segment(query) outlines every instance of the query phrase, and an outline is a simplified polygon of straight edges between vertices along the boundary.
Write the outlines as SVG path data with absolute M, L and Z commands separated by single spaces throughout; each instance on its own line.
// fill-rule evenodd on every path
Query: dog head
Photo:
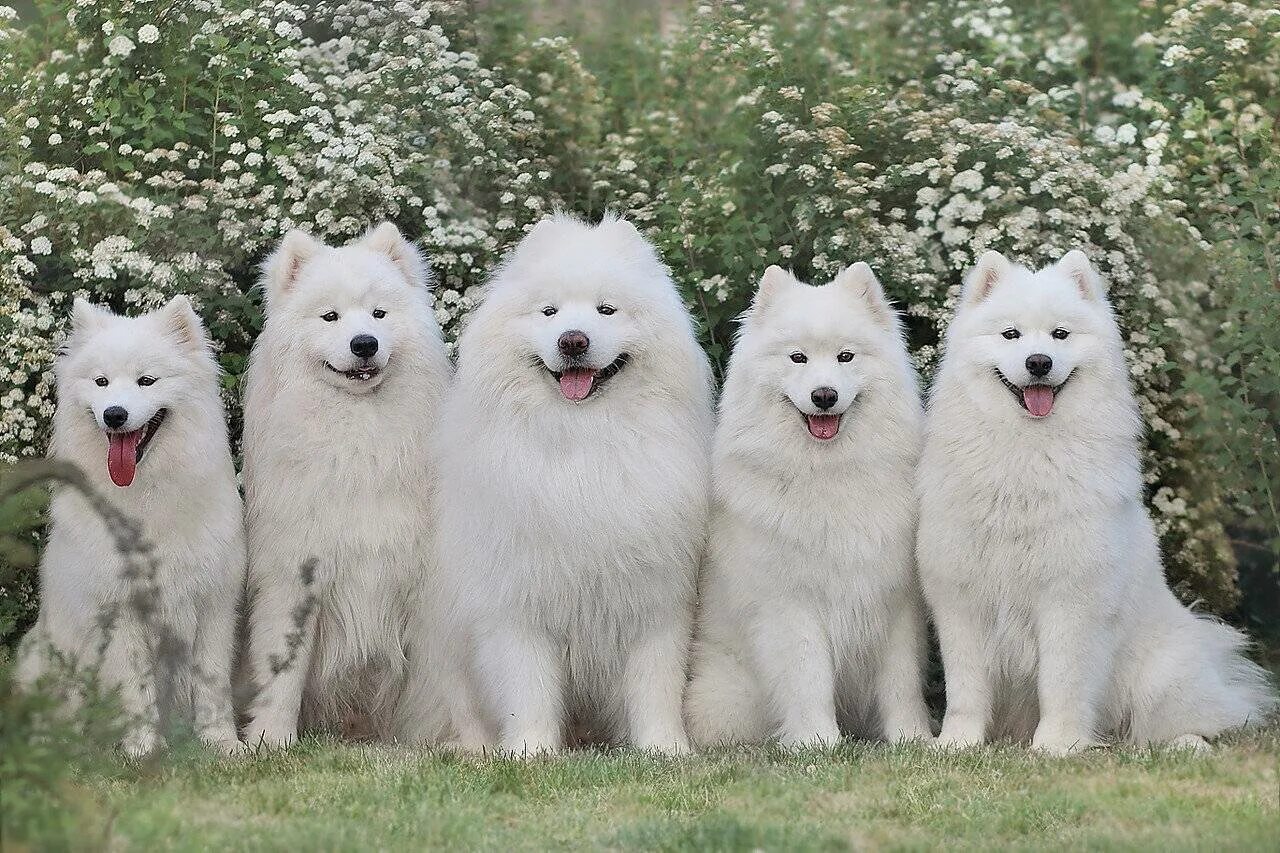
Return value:
M 390 223 L 383 223 L 355 242 L 343 247 L 329 247 L 299 229 L 289 232 L 263 266 L 268 324 L 278 329 L 310 375 L 341 391 L 365 395 L 378 388 L 395 361 L 397 345 L 414 335 L 421 323 L 429 276 L 419 251 Z
M 594 227 L 567 216 L 556 216 L 538 223 L 507 258 L 460 341 L 459 371 L 465 377 L 480 372 L 507 386 L 517 387 L 532 401 L 589 407 L 623 387 L 635 388 L 662 373 L 684 368 L 696 346 L 690 323 L 669 276 L 650 245 L 629 222 L 609 217 Z
M 904 375 L 905 357 L 898 320 L 870 266 L 860 262 L 842 271 L 831 283 L 821 286 L 806 285 L 775 265 L 765 271 L 750 310 L 744 315 L 742 331 L 730 365 L 730 383 L 735 385 L 736 373 L 753 388 L 764 405 L 782 409 L 791 429 L 803 430 L 814 440 L 823 444 L 838 438 L 844 416 L 872 386 Z
M 948 332 L 948 360 L 963 370 L 982 405 L 1008 406 L 1025 417 L 1038 420 L 1050 417 L 1060 396 L 1070 392 L 1071 385 L 1116 363 L 1119 344 L 1118 330 L 1106 297 L 1105 285 L 1083 253 L 1074 249 L 1053 265 L 1036 272 L 1014 264 L 995 251 L 986 252 L 966 279 L 958 310 Z
M 143 459 L 166 441 L 166 423 L 181 418 L 184 410 L 205 404 L 205 396 L 217 394 L 212 378 L 216 373 L 204 328 L 186 296 L 177 296 L 160 309 L 136 318 L 122 317 L 79 298 L 72 305 L 72 333 L 58 360 L 59 407 L 70 411 L 78 433 L 94 433 L 86 439 L 106 450 L 109 476 L 118 487 L 130 486 Z

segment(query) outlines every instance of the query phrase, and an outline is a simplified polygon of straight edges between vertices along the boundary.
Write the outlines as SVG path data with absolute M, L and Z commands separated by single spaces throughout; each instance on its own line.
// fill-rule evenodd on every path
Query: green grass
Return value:
M 418 849 L 428 847 L 501 849 L 590 848 L 786 850 L 1040 847 L 1207 849 L 1274 849 L 1280 838 L 1277 765 L 1280 727 L 1232 737 L 1206 756 L 1151 750 L 1100 751 L 1064 760 L 1035 757 L 1013 746 L 945 755 L 924 749 L 847 743 L 832 752 L 757 750 L 721 751 L 675 761 L 624 751 L 580 753 L 525 761 L 490 759 L 310 740 L 287 753 L 223 761 L 195 751 L 133 768 L 115 764 L 64 781 L 57 810 L 67 835 L 55 840 L 28 819 L 6 828 L 0 847 L 103 846 L 118 849 Z M 9 824 L 13 803 L 0 809 Z M 17 792 L 6 783 L 3 801 Z

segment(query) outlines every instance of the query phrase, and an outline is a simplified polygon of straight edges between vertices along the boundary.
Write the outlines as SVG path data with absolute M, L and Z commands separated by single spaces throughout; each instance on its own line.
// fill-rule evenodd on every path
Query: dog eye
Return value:
M 837 356 L 837 361 L 841 363 L 849 363 L 854 357 L 854 353 L 850 351 L 846 350 L 840 352 Z
M 139 386 L 146 387 L 153 385 L 157 379 L 153 377 L 145 375 L 138 378 L 137 383 Z
M 1061 328 L 1057 328 L 1050 335 L 1055 339 L 1060 340 L 1064 340 L 1071 334 L 1068 330 Z
M 1020 338 L 1021 334 L 1019 330 L 1015 328 L 1010 328 L 1001 333 L 1003 337 L 1008 340 L 1014 340 Z
M 554 316 L 557 312 L 557 309 L 553 306 L 547 306 L 542 309 L 541 313 L 545 316 L 548 317 Z
M 807 362 L 807 356 L 801 352 L 794 352 L 790 354 L 790 360 L 795 363 L 802 364 Z
M 616 310 L 614 306 L 605 303 L 596 307 L 599 314 L 607 316 L 610 316 L 614 314 Z
M 376 309 L 372 312 L 372 316 L 376 319 L 381 319 L 385 318 L 387 312 L 383 309 Z
M 336 321 L 340 317 L 336 311 L 330 311 L 321 316 L 321 319 L 327 322 L 332 322 Z
M 105 377 L 101 377 L 95 378 L 95 384 L 99 387 L 107 387 L 110 381 Z

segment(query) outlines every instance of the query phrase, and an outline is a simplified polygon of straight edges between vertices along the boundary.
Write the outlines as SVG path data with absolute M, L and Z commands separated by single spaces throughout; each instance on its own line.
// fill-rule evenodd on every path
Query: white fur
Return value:
M 460 338 L 458 379 L 442 414 L 440 540 L 443 612 L 450 618 L 460 689 L 453 710 L 456 735 L 464 746 L 535 752 L 561 748 L 571 725 L 581 726 L 608 740 L 671 751 L 688 748 L 680 711 L 694 599 L 696 564 L 705 539 L 708 457 L 712 415 L 709 367 L 666 268 L 631 224 L 610 218 L 594 228 L 563 216 L 538 223 L 500 268 Z M 548 369 L 562 365 L 555 344 L 562 332 L 577 329 L 591 337 L 588 361 L 597 368 L 628 352 L 632 360 L 609 383 L 579 403 L 565 399 Z M 611 317 L 597 312 L 606 303 L 617 309 Z
M 246 571 L 243 518 L 218 387 L 218 371 L 202 325 L 186 297 L 176 297 L 162 308 L 137 318 L 123 318 L 78 299 L 73 309 L 73 333 L 57 363 L 58 399 L 50 457 L 77 464 L 97 492 L 139 525 L 156 563 L 154 611 L 147 614 L 129 600 L 149 600 L 148 579 L 125 577 L 126 566 L 101 518 L 75 489 L 58 487 L 52 500 L 49 541 L 41 564 L 41 606 L 38 620 L 22 651 L 19 679 L 29 684 L 51 668 L 51 650 L 96 670 L 105 686 L 118 686 L 131 723 L 124 745 L 131 754 L 144 754 L 161 743 L 160 722 L 170 711 L 189 718 L 202 740 L 225 750 L 237 749 L 230 682 L 238 604 Z M 108 476 L 105 410 L 119 405 L 129 412 L 123 430 L 139 429 L 163 408 L 168 412 L 147 447 L 130 486 L 117 487 Z M 102 620 L 115 610 L 115 625 L 106 629 Z M 145 388 L 137 383 L 144 375 L 156 380 Z M 173 696 L 173 708 L 162 707 L 165 695 Z
M 249 663 L 258 694 L 251 704 L 246 743 L 289 744 L 300 728 L 357 729 L 362 735 L 393 735 L 406 672 L 406 626 L 417 609 L 431 570 L 431 499 L 434 481 L 428 441 L 451 370 L 430 304 L 427 274 L 418 252 L 387 222 L 345 248 L 328 247 L 299 231 L 289 233 L 264 267 L 267 320 L 254 348 L 248 372 L 245 405 L 244 455 L 249 547 Z M 368 380 L 351 379 L 336 372 L 361 366 L 350 347 L 354 335 L 376 336 L 379 348 L 370 361 L 382 371 Z M 316 558 L 314 577 L 308 587 L 299 571 L 308 558 Z M 289 635 L 298 642 L 292 665 L 276 672 L 289 657 Z M 300 608 L 310 595 L 315 605 L 307 619 Z M 331 311 L 340 316 L 329 323 L 323 317 Z
M 916 501 L 911 482 L 921 443 L 922 415 L 916 382 L 897 319 L 869 267 L 860 262 L 823 287 L 803 285 L 775 266 L 767 270 L 734 350 L 722 396 L 713 457 L 713 504 L 709 547 L 701 581 L 698 637 L 685 710 L 690 732 L 696 743 L 758 742 L 775 735 L 786 745 L 833 742 L 845 731 L 892 740 L 930 738 L 933 732 L 921 691 L 925 653 L 923 610 L 914 570 L 913 550 Z M 827 441 L 811 435 L 804 416 L 821 413 L 811 396 L 819 388 L 833 388 L 839 397 L 828 412 L 842 414 L 838 433 Z
M 1189 743 L 1259 719 L 1275 702 L 1262 670 L 1242 657 L 1243 635 L 1224 624 L 1184 608 L 1165 584 L 1154 527 L 1141 502 L 1140 417 L 1127 373 L 1121 338 L 1102 283 L 1083 254 L 1074 250 L 1055 265 L 1034 273 L 989 251 L 970 276 L 946 339 L 946 353 L 929 400 L 926 444 L 918 477 L 922 501 L 917 553 L 924 590 L 937 625 L 946 673 L 948 708 L 939 744 L 965 747 L 992 737 L 1030 738 L 1033 747 L 1059 754 L 1087 747 L 1105 738 L 1138 743 Z M 1053 357 L 1049 382 L 1063 385 L 1048 417 L 1033 418 L 994 373 L 998 369 L 1019 388 L 1031 380 L 1026 356 L 1042 353 Z M 1063 341 L 1052 336 L 1059 327 L 1070 333 Z M 1005 340 L 1007 329 L 1017 329 L 1021 337 Z

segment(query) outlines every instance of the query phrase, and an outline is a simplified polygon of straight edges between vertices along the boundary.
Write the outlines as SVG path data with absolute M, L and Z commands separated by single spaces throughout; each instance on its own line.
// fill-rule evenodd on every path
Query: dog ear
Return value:
M 1055 266 L 1070 277 L 1075 284 L 1081 294 L 1086 300 L 1095 301 L 1102 299 L 1106 295 L 1107 286 L 1104 280 L 1099 276 L 1086 255 L 1080 249 L 1073 249 L 1066 254 Z
M 859 298 L 864 300 L 877 322 L 885 327 L 892 327 L 895 316 L 893 307 L 889 302 L 880 283 L 869 265 L 860 261 L 840 271 L 832 283 L 839 287 L 844 288 Z
M 752 314 L 758 314 L 767 309 L 768 305 L 775 300 L 778 294 L 794 280 L 791 274 L 776 265 L 770 265 L 763 273 L 752 301 L 751 310 Z
M 168 334 L 185 347 L 195 350 L 204 350 L 207 346 L 207 340 L 203 323 L 195 311 L 189 298 L 185 295 L 177 295 L 171 299 L 157 312 L 161 319 Z
M 429 273 L 422 254 L 415 245 L 403 237 L 397 226 L 388 221 L 380 224 L 371 230 L 359 241 L 359 245 L 390 258 L 403 275 L 412 285 L 425 287 L 429 286 Z
M 76 297 L 73 301 L 71 316 L 72 329 L 77 332 L 90 332 L 98 328 L 105 322 L 116 316 L 113 312 L 106 308 L 96 305 L 81 297 Z
M 302 266 L 325 245 L 301 229 L 293 229 L 284 236 L 278 246 L 266 260 L 263 265 L 264 287 L 268 308 L 294 289 Z
M 969 305 L 980 303 L 988 297 L 994 289 L 1007 275 L 1011 264 L 999 251 L 988 250 L 979 259 L 977 264 L 967 277 L 962 292 L 962 304 Z

